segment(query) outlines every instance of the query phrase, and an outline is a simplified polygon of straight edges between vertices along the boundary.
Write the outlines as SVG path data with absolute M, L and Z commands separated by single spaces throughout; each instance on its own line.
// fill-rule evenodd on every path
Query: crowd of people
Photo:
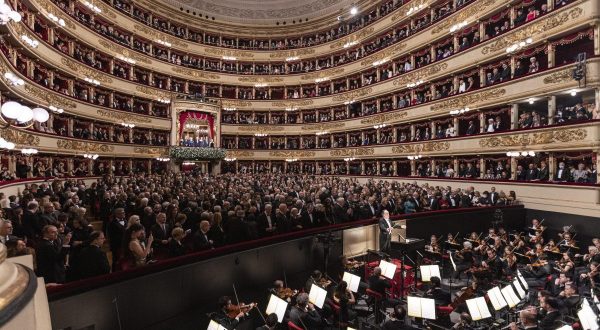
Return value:
M 481 195 L 491 199 L 487 202 L 480 198 L 478 204 L 472 204 L 472 198 L 477 192 L 472 188 L 463 189 L 371 180 L 361 184 L 355 179 L 306 176 L 228 174 L 213 176 L 190 173 L 168 173 L 161 175 L 135 175 L 127 177 L 106 176 L 87 187 L 82 180 L 56 180 L 46 183 L 29 185 L 18 195 L 6 196 L 0 193 L 0 203 L 3 221 L 0 230 L 0 238 L 9 248 L 9 256 L 34 253 L 39 276 L 43 276 L 47 283 L 60 283 L 110 272 L 103 248 L 104 240 L 108 238 L 113 270 L 135 267 L 165 258 L 179 256 L 192 251 L 200 251 L 289 232 L 361 219 L 377 218 L 384 209 L 394 215 L 441 209 L 491 205 L 504 205 L 514 202 L 514 196 L 501 202 L 493 188 Z M 89 221 L 94 218 L 102 221 L 102 228 L 93 228 Z

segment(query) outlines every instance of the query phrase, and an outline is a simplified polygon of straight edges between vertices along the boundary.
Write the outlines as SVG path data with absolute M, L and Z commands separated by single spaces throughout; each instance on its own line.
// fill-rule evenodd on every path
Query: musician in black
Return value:
M 383 323 L 381 327 L 382 330 L 401 330 L 418 329 L 411 326 L 405 324 L 406 310 L 400 305 L 396 305 L 393 312 L 390 316 L 390 318 Z
M 230 297 L 226 296 L 222 296 L 218 301 L 219 310 L 214 314 L 214 319 L 223 326 L 228 329 L 235 329 L 240 323 L 240 321 L 246 314 L 240 311 L 234 318 L 230 317 L 230 312 L 232 304 Z
M 525 268 L 520 270 L 523 276 L 530 287 L 542 287 L 545 285 L 547 276 L 552 273 L 552 266 L 548 263 L 546 254 L 543 254 L 538 257 L 538 261 L 534 265 L 530 264 Z
M 563 291 L 559 293 L 559 298 L 558 296 L 559 301 L 563 307 L 562 312 L 569 315 L 574 316 L 576 315 L 576 310 L 581 303 L 582 299 L 578 293 L 574 282 L 566 282 L 565 286 Z
M 391 242 L 391 235 L 393 226 L 390 220 L 389 213 L 386 209 L 382 213 L 382 217 L 379 221 L 379 231 L 380 229 L 379 238 L 380 252 L 387 252 L 390 250 Z
M 521 329 L 532 330 L 536 330 L 540 329 L 538 327 L 536 315 L 533 310 L 524 310 L 519 313 L 519 319 L 521 323 L 521 327 L 520 327 L 514 322 L 513 321 L 510 325 L 510 330 L 517 330 Z
M 540 330 L 553 330 L 559 328 L 561 325 L 560 320 L 563 318 L 559 310 L 561 304 L 555 298 L 551 297 L 545 297 L 540 303 L 540 305 L 546 313 L 544 317 L 540 320 L 539 325 Z
M 307 293 L 300 293 L 296 300 L 296 305 L 292 307 L 289 313 L 289 319 L 296 325 L 303 328 L 308 329 L 319 329 L 323 328 L 323 323 L 321 315 L 319 313 L 315 308 L 313 304 L 309 302 L 309 297 Z
M 456 265 L 456 270 L 454 273 L 454 278 L 458 279 L 461 273 L 469 269 L 473 266 L 474 258 L 472 247 L 472 243 L 467 241 L 463 243 L 463 249 L 452 256 L 455 258 L 453 259 Z
M 492 248 L 491 248 L 487 250 L 487 258 L 482 264 L 485 268 L 489 269 L 490 272 L 493 279 L 499 279 L 502 277 L 503 269 L 503 264 L 499 257 L 497 256 L 496 251 Z
M 430 278 L 431 284 L 431 288 L 425 293 L 425 297 L 435 300 L 436 305 L 440 305 L 445 306 L 451 303 L 451 297 L 450 293 L 446 291 L 441 288 L 441 281 L 439 277 L 435 276 Z

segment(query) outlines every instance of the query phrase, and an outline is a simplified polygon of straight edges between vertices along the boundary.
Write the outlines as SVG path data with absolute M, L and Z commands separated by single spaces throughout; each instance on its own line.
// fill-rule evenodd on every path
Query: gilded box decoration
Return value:
M 426 68 L 416 70 L 403 75 L 393 80 L 393 86 L 406 87 L 409 83 L 414 83 L 422 79 L 428 78 L 430 76 L 438 73 L 442 71 L 447 69 L 448 65 L 447 63 L 443 63 L 439 64 L 436 64 L 425 67 Z
M 361 120 L 361 124 L 375 125 L 385 123 L 387 122 L 396 120 L 404 117 L 407 116 L 407 111 L 402 112 L 388 113 L 384 113 L 376 115 L 372 117 L 364 119 Z
M 365 156 L 369 156 L 374 154 L 374 148 L 344 148 L 346 149 L 332 150 L 330 151 L 330 155 L 334 157 L 348 157 Z
M 294 150 L 292 151 L 272 151 L 268 154 L 272 157 L 287 158 L 293 158 L 310 157 L 314 157 L 316 153 L 313 151 L 298 151 Z
M 266 125 L 245 125 L 247 126 L 242 126 L 238 127 L 239 132 L 240 131 L 258 133 L 273 132 L 277 132 L 284 131 L 284 127 L 282 126 Z
M 221 106 L 224 108 L 238 108 L 251 107 L 252 105 L 252 103 L 248 101 L 228 100 L 226 101 L 222 101 L 222 102 Z
M 379 52 L 372 55 L 361 61 L 361 67 L 368 66 L 372 66 L 374 62 L 383 60 L 385 59 L 389 60 L 399 52 L 406 48 L 406 43 L 401 43 L 395 45 L 391 47 L 386 48 Z
M 342 102 L 351 101 L 361 97 L 369 95 L 372 91 L 371 87 L 367 88 L 365 88 L 348 92 L 332 97 L 332 101 L 335 102 Z
M 255 76 L 251 77 L 245 76 L 247 77 L 240 77 L 239 76 L 238 81 L 242 82 L 255 83 L 276 83 L 283 82 L 283 78 L 277 77 L 257 77 Z
M 126 113 L 115 111 L 98 109 L 97 114 L 104 118 L 108 118 L 114 120 L 118 122 L 139 123 L 150 123 L 151 119 L 147 117 L 143 116 Z
M 171 45 L 183 48 L 188 48 L 188 44 L 184 42 L 180 39 L 167 34 L 161 33 L 152 28 L 148 27 L 144 25 L 135 24 L 134 29 L 139 32 L 143 33 L 151 37 L 150 39 L 154 40 L 158 39 L 164 41 L 169 42 Z
M 119 55 L 135 60 L 136 62 L 140 62 L 148 64 L 152 64 L 152 61 L 144 56 L 139 55 L 134 51 L 107 41 L 103 39 L 98 39 L 98 43 L 103 47 Z
M 248 157 L 252 157 L 254 156 L 254 152 L 253 151 L 241 150 L 227 150 L 226 153 L 226 157 L 229 158 Z
M 70 69 L 78 73 L 83 75 L 88 78 L 95 79 L 102 83 L 109 84 L 113 82 L 112 78 L 96 70 L 83 65 L 80 63 L 70 59 L 62 57 L 61 59 L 61 63 Z
M 158 98 L 170 99 L 171 97 L 171 93 L 162 91 L 162 90 L 152 88 L 144 86 L 136 86 L 136 91 L 139 92 Z
M 270 54 L 269 57 L 273 59 L 283 59 L 295 57 L 306 56 L 311 55 L 315 53 L 315 49 L 313 48 L 307 48 L 305 49 L 299 49 L 295 50 L 283 51 L 275 52 Z
M 587 136 L 587 131 L 584 129 L 562 129 L 530 134 L 519 134 L 507 135 L 496 137 L 484 138 L 479 141 L 480 146 L 485 148 L 504 147 L 517 147 L 531 145 L 558 143 L 558 142 L 563 143 L 584 140 Z
M 299 107 L 303 107 L 312 105 L 314 101 L 309 99 L 303 99 L 305 100 L 277 101 L 272 102 L 272 106 L 275 107 L 290 108 Z
M 471 22 L 478 18 L 477 16 L 486 10 L 490 6 L 494 4 L 498 0 L 481 0 L 474 4 L 462 9 L 455 14 L 447 18 L 440 20 L 434 27 L 431 32 L 434 35 L 442 32 L 446 32 L 450 30 L 452 26 L 466 21 Z
M 449 150 L 450 146 L 449 142 L 430 142 L 426 143 L 423 143 L 394 146 L 392 149 L 392 153 L 399 154 L 416 154 L 424 152 L 436 152 Z
M 28 94 L 34 97 L 45 101 L 48 105 L 52 105 L 60 108 L 67 109 L 74 109 L 77 107 L 76 103 L 70 100 L 63 96 L 60 96 L 46 90 L 36 87 L 32 85 L 26 84 L 25 89 Z
M 88 142 L 84 142 L 72 140 L 57 140 L 57 147 L 60 149 L 88 152 L 97 152 L 106 153 L 114 151 L 114 146 L 105 144 Z
M 300 79 L 303 80 L 312 80 L 326 78 L 330 78 L 333 76 L 341 74 L 346 70 L 340 66 L 339 68 L 335 68 L 306 74 L 301 76 Z
M 557 71 L 544 78 L 543 82 L 545 83 L 543 84 L 553 84 L 566 82 L 574 80 L 573 79 L 573 67 L 569 67 L 569 68 Z
M 134 147 L 134 153 L 155 156 L 168 155 L 168 148 L 152 147 Z
M 31 134 L 22 131 L 8 128 L 10 129 L 0 129 L 0 137 L 4 138 L 4 139 L 17 145 L 34 146 L 39 146 L 40 138 Z
M 171 66 L 171 70 L 176 73 L 189 77 L 191 77 L 200 79 L 217 80 L 221 78 L 219 75 L 202 71 L 189 69 L 177 66 Z
M 454 97 L 446 101 L 440 102 L 433 105 L 430 108 L 431 111 L 438 111 L 456 109 L 461 109 L 465 107 L 471 107 L 475 104 L 494 99 L 501 97 L 506 94 L 506 90 L 498 88 L 496 89 L 488 90 L 480 92 L 471 93 L 463 96 Z
M 213 48 L 207 48 L 206 47 L 205 52 L 212 55 L 220 57 L 227 56 L 225 57 L 246 58 L 254 58 L 254 53 L 249 51 L 231 50 L 227 49 Z
M 332 129 L 340 128 L 345 127 L 345 123 L 341 122 L 331 122 L 329 123 L 322 123 L 307 125 L 302 126 L 301 128 L 302 130 L 317 131 L 326 131 Z

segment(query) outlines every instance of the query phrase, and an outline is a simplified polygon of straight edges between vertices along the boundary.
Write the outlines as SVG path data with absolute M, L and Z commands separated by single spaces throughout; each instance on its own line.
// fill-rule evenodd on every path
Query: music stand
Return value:
M 488 318 L 492 317 L 487 304 L 484 297 L 477 297 L 477 298 L 466 300 L 466 303 L 469 310 L 469 313 L 473 321 L 477 321 Z
M 516 290 L 516 294 L 517 292 L 518 296 L 520 299 L 521 300 L 526 298 L 526 293 L 524 289 L 522 288 L 520 283 L 518 279 L 516 278 L 515 278 L 512 283 L 513 286 Z
M 586 299 L 584 299 L 580 310 L 576 313 L 579 319 L 583 330 L 597 330 L 600 328 L 597 321 L 598 317 L 591 307 Z
M 359 276 L 346 272 L 344 272 L 342 280 L 346 282 L 348 284 L 348 288 L 351 292 L 356 293 L 358 292 L 360 282 L 361 278 Z
M 441 280 L 440 269 L 438 265 L 421 265 L 420 267 L 421 277 L 421 281 L 424 282 L 429 282 L 431 281 L 431 277 L 437 277 Z
M 509 307 L 512 308 L 519 304 L 520 303 L 520 299 L 519 298 L 514 291 L 511 285 L 508 285 L 501 289 L 501 291 L 503 296 Z
M 309 294 L 309 302 L 321 309 L 322 309 L 324 303 L 327 295 L 327 291 L 324 289 L 312 283 L 311 288 Z
M 389 279 L 393 279 L 396 271 L 397 265 L 394 264 L 386 261 L 385 260 L 381 260 L 379 266 L 381 268 L 382 274 L 385 277 Z
M 228 329 L 217 322 L 213 320 L 210 320 L 210 322 L 208 326 L 207 330 L 226 330 Z
M 288 302 L 274 295 L 270 295 L 270 299 L 266 309 L 266 314 L 269 315 L 274 312 L 277 316 L 279 324 L 280 323 L 282 322 L 286 311 L 287 310 Z
M 517 270 L 517 277 L 519 280 L 524 289 L 527 290 L 529 289 L 529 287 L 526 281 L 522 275 L 520 271 L 521 270 Z
M 558 330 L 573 330 L 572 326 L 568 325 L 563 325 L 562 327 L 555 329 Z
M 416 297 L 412 296 L 407 296 L 408 316 L 426 319 L 436 320 L 436 313 L 435 300 L 433 299 Z
M 495 287 L 487 291 L 488 296 L 495 310 L 498 311 L 502 309 L 508 305 L 501 292 L 499 287 Z

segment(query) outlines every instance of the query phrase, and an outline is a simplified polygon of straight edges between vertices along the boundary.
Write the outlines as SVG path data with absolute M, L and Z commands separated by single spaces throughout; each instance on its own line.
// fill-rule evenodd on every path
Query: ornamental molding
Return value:
M 370 86 L 369 88 L 356 90 L 354 91 L 344 93 L 333 97 L 332 100 L 334 102 L 340 102 L 351 101 L 357 98 L 359 98 L 368 95 L 372 92 L 372 88 Z
M 71 140 L 57 140 L 57 148 L 62 149 L 79 151 L 92 152 L 101 152 L 106 153 L 114 151 L 114 146 L 104 144 L 87 142 L 83 142 Z
M 239 108 L 250 107 L 252 106 L 252 102 L 246 101 L 229 100 L 227 101 L 222 101 L 222 105 L 221 103 L 222 108 Z
M 140 55 L 133 51 L 121 46 L 112 43 L 103 39 L 98 39 L 98 43 L 104 48 L 113 52 L 117 54 L 135 60 L 136 62 L 140 62 L 148 64 L 152 64 L 152 61 L 145 57 Z
M 375 125 L 384 123 L 396 120 L 407 116 L 409 114 L 405 111 L 397 113 L 387 113 L 379 114 L 375 116 L 361 120 L 361 124 Z
M 275 59 L 284 59 L 292 57 L 297 57 L 311 55 L 315 53 L 316 52 L 314 48 L 310 49 L 299 49 L 295 50 L 283 51 L 275 52 L 270 54 L 269 57 Z
M 158 98 L 169 99 L 171 98 L 171 93 L 161 91 L 161 90 L 151 88 L 144 86 L 136 86 L 136 91 L 145 94 Z
M 402 6 L 398 11 L 398 12 L 394 14 L 391 18 L 392 23 L 393 22 L 397 22 L 396 21 L 407 17 L 408 11 L 409 11 L 411 7 L 416 7 L 420 5 L 423 5 L 423 7 L 427 7 L 428 5 L 427 0 L 419 0 L 417 1 L 411 1 L 410 4 Z
M 374 32 L 374 27 L 372 26 L 370 27 L 365 29 L 361 29 L 360 31 L 355 34 L 345 37 L 337 41 L 330 45 L 330 49 L 337 49 L 345 47 L 343 46 L 349 43 L 356 42 Z
M 330 155 L 334 157 L 338 157 L 343 156 L 341 157 L 351 156 L 349 157 L 358 156 L 369 156 L 374 154 L 374 148 L 344 148 L 346 149 L 332 150 L 330 151 Z
M 152 28 L 143 25 L 135 24 L 134 26 L 134 30 L 145 34 L 149 36 L 154 40 L 158 39 L 164 41 L 169 42 L 171 45 L 176 46 L 183 48 L 188 48 L 188 44 L 182 41 L 178 38 L 171 36 L 167 34 L 161 33 Z
M 97 80 L 102 83 L 110 84 L 114 81 L 110 77 L 96 70 L 87 67 L 78 62 L 67 58 L 61 57 L 61 63 L 73 71 L 83 75 L 88 78 Z
M 431 33 L 434 35 L 443 32 L 449 31 L 452 26 L 466 21 L 473 16 L 483 13 L 489 6 L 494 5 L 497 0 L 480 0 L 475 4 L 461 10 L 456 14 L 442 20 L 432 29 Z
M 253 76 L 255 77 L 240 77 L 239 76 L 238 81 L 242 82 L 255 83 L 276 83 L 283 82 L 283 78 L 277 77 L 259 77 Z
M 200 71 L 184 68 L 176 66 L 171 66 L 171 70 L 174 72 L 185 76 L 190 77 L 201 79 L 217 80 L 221 78 L 218 74 L 208 73 Z
M 474 93 L 458 97 L 432 105 L 430 108 L 431 111 L 440 111 L 452 109 L 459 109 L 467 107 L 473 107 L 474 104 L 489 100 L 498 98 L 506 94 L 506 90 L 498 88 L 496 89 L 488 90 Z
M 95 2 L 94 5 L 101 9 L 102 13 L 102 15 L 107 16 L 113 19 L 117 19 L 117 15 L 112 11 L 112 8 L 104 4 L 104 2 Z
M 385 59 L 389 60 L 393 56 L 403 50 L 408 45 L 405 43 L 401 43 L 385 49 L 377 53 L 372 55 L 361 61 L 361 67 L 368 66 L 372 66 L 374 61 L 380 61 Z
M 562 130 L 556 130 L 530 134 L 522 134 L 508 135 L 497 137 L 486 138 L 479 141 L 479 145 L 486 148 L 503 147 L 511 147 L 546 144 L 557 143 L 564 143 L 584 140 L 587 136 L 587 131 L 584 129 L 564 129 Z
M 338 67 L 340 68 L 335 68 L 327 70 L 319 71 L 303 75 L 299 78 L 302 80 L 312 80 L 324 78 L 329 78 L 336 75 L 342 74 L 345 70 L 343 67 Z
M 566 82 L 574 80 L 573 79 L 573 68 L 569 68 L 561 70 L 560 70 L 551 74 L 543 79 L 544 84 L 553 84 Z M 586 69 L 587 71 L 587 67 L 586 65 Z
M 276 101 L 271 103 L 273 107 L 291 108 L 298 107 L 311 106 L 314 102 L 315 101 L 308 99 L 304 100 L 300 100 L 294 101 L 296 100 L 288 101 Z
M 254 152 L 253 151 L 239 150 L 227 150 L 226 153 L 226 157 L 228 158 L 247 157 L 252 157 L 254 156 Z
M 238 131 L 251 132 L 259 133 L 270 132 L 277 132 L 284 131 L 284 127 L 283 126 L 263 125 L 250 125 L 246 126 L 242 126 L 238 127 Z
M 101 110 L 97 110 L 97 114 L 102 117 L 111 119 L 120 122 L 126 122 L 131 123 L 129 122 L 142 123 L 150 123 L 151 119 L 143 116 L 126 113 L 118 112 L 117 111 Z
M 10 129 L 4 129 L 0 130 L 0 136 L 6 140 L 15 143 L 16 145 L 33 146 L 39 146 L 40 138 L 31 134 L 8 128 Z
M 324 131 L 338 128 L 345 127 L 345 123 L 341 122 L 333 122 L 329 123 L 322 123 L 309 125 L 305 125 L 301 127 L 302 130 L 315 131 Z
M 205 52 L 212 55 L 220 57 L 227 56 L 225 57 L 246 58 L 254 58 L 254 53 L 252 52 L 247 51 L 233 50 L 214 48 L 207 48 L 206 47 Z
M 76 30 L 76 26 L 72 20 L 66 15 L 65 15 L 60 11 L 62 10 L 57 10 L 54 4 L 53 5 L 50 1 L 44 0 L 37 0 L 37 2 L 47 13 L 52 14 L 59 18 L 64 20 L 65 24 L 69 29 Z
M 34 86 L 27 84 L 25 86 L 25 90 L 28 94 L 44 101 L 49 104 L 59 108 L 68 109 L 73 109 L 77 108 L 77 104 L 68 99 L 64 96 L 59 96 L 55 94 Z
M 392 147 L 392 153 L 399 154 L 418 154 L 424 152 L 436 152 L 449 150 L 450 146 L 449 142 L 430 142 L 428 143 L 424 143 L 404 145 L 396 146 Z
M 291 158 L 310 157 L 314 157 L 316 153 L 313 151 L 272 151 L 268 154 L 272 157 Z
M 154 156 L 159 155 L 168 155 L 168 148 L 148 147 L 134 147 L 134 153 L 139 154 L 150 155 Z
M 500 38 L 489 45 L 482 48 L 481 53 L 485 55 L 499 51 L 503 51 L 510 46 L 528 38 L 530 38 L 538 34 L 544 34 L 551 30 L 560 26 L 571 20 L 575 19 L 582 15 L 584 11 L 580 6 L 567 11 L 552 15 L 539 21 L 527 26 L 524 28 L 508 34 Z
M 442 64 L 437 64 L 430 66 L 402 75 L 394 80 L 393 83 L 394 86 L 405 87 L 410 83 L 414 83 L 419 80 L 421 80 L 447 69 L 448 65 L 447 63 L 440 63 Z

